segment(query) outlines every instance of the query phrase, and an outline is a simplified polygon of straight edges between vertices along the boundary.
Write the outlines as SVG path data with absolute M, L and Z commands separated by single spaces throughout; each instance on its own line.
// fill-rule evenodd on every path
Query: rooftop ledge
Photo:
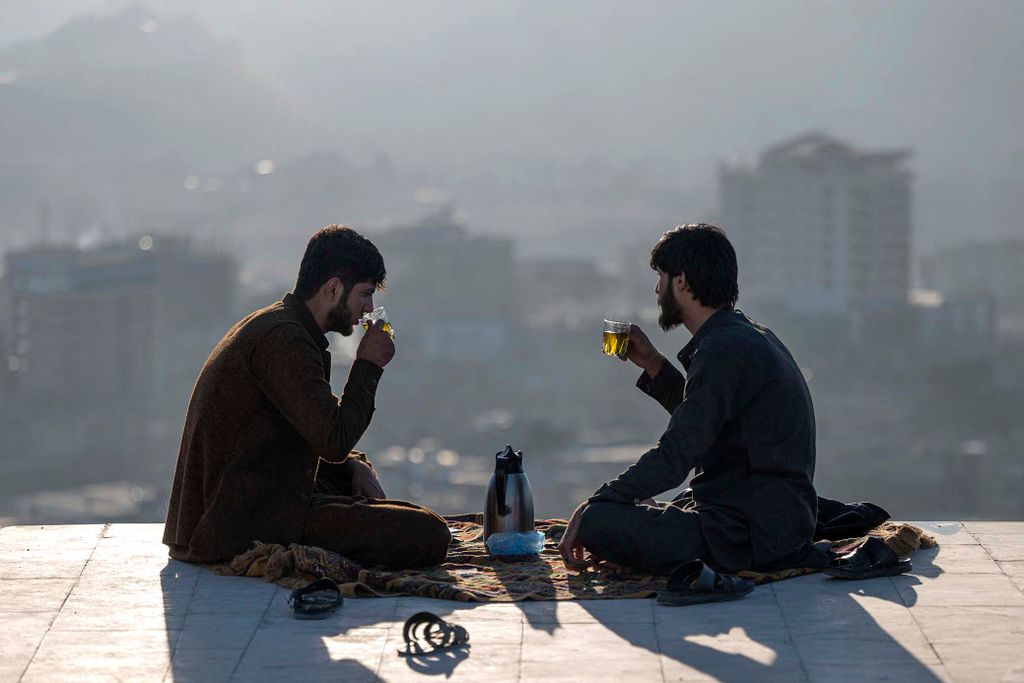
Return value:
M 0 681 L 130 680 L 134 681 L 317 680 L 342 681 L 460 680 L 473 681 L 595 680 L 761 681 L 1024 681 L 1024 522 L 915 522 L 939 536 L 940 548 L 917 553 L 912 575 L 850 583 L 814 575 L 762 586 L 742 601 L 691 607 L 663 607 L 648 599 L 475 605 L 409 597 L 346 599 L 343 608 L 324 621 L 291 620 L 284 589 L 257 579 L 217 576 L 199 567 L 167 560 L 159 524 L 16 526 L 0 528 Z M 469 629 L 471 648 L 429 658 L 398 657 L 403 619 L 420 610 L 430 610 Z

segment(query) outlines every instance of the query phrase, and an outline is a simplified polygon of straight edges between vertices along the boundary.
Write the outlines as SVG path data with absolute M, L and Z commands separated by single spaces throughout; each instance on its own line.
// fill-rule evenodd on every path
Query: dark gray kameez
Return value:
M 709 564 L 723 571 L 762 570 L 819 564 L 812 542 L 817 512 L 816 494 L 812 482 L 815 464 L 815 422 L 811 397 L 803 375 L 786 346 L 768 329 L 737 310 L 721 309 L 705 322 L 678 356 L 686 373 L 685 377 L 668 360 L 653 380 L 643 373 L 636 386 L 659 402 L 672 416 L 658 444 L 614 480 L 602 486 L 589 501 L 593 505 L 633 505 L 681 485 L 693 469 L 692 498 L 686 498 L 687 514 L 644 507 L 644 517 L 664 527 L 669 512 L 680 520 L 677 537 L 681 546 L 695 548 Z M 582 542 L 599 537 L 614 546 L 617 535 L 642 533 L 636 513 L 604 514 L 584 515 L 581 531 Z M 674 555 L 674 550 L 666 551 L 661 532 L 653 537 L 645 558 L 637 558 L 639 565 L 658 566 L 658 555 Z M 699 527 L 703 543 L 687 539 Z M 695 515 L 700 524 L 694 525 L 689 515 Z M 615 528 L 621 516 L 624 528 Z

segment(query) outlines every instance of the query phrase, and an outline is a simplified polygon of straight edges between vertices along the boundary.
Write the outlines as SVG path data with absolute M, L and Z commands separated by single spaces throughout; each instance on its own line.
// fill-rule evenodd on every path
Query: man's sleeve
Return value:
M 702 463 L 704 457 L 718 438 L 725 424 L 740 411 L 760 388 L 755 377 L 746 369 L 751 366 L 744 360 L 744 353 L 721 347 L 716 349 L 704 348 L 695 357 L 686 380 L 682 398 L 672 414 L 668 427 L 655 447 L 643 454 L 638 461 L 614 480 L 604 485 L 590 498 L 588 502 L 616 502 L 633 504 L 681 485 L 694 467 Z
M 302 330 L 286 324 L 273 329 L 256 347 L 250 357 L 250 366 L 267 398 L 310 445 L 315 455 L 331 462 L 344 462 L 369 424 L 374 410 L 375 392 L 383 370 L 369 361 L 358 359 L 353 363 L 341 400 L 334 396 L 325 375 L 322 354 Z
M 646 372 L 642 373 L 636 384 L 637 388 L 660 403 L 669 413 L 673 413 L 683 399 L 686 381 L 682 373 L 666 358 L 659 372 L 653 379 L 648 376 Z

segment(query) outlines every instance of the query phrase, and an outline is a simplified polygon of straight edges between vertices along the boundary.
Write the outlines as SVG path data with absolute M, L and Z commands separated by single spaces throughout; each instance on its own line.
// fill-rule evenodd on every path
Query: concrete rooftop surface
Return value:
M 407 597 L 346 599 L 342 608 L 324 621 L 293 621 L 286 603 L 287 590 L 258 579 L 217 576 L 199 567 L 168 560 L 158 524 L 15 526 L 0 529 L 0 681 L 124 680 L 129 681 L 395 681 L 418 680 L 511 681 L 568 680 L 687 681 L 1024 681 L 1024 522 L 933 522 L 919 524 L 939 536 L 940 548 L 917 553 L 913 574 L 851 583 L 814 575 L 762 586 L 740 601 L 690 607 L 663 607 L 650 600 L 468 604 Z M 469 629 L 470 647 L 422 658 L 398 657 L 404 619 L 425 609 Z

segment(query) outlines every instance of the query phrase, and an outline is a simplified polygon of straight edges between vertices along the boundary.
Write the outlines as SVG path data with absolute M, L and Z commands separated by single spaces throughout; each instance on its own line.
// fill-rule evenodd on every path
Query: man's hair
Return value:
M 311 238 L 303 256 L 294 290 L 294 295 L 303 300 L 311 299 L 325 282 L 336 276 L 343 282 L 346 297 L 357 283 L 371 281 L 377 289 L 382 289 L 386 275 L 383 258 L 373 243 L 348 226 L 333 223 L 318 230 Z
M 738 298 L 738 266 L 735 251 L 723 230 L 716 226 L 703 223 L 679 225 L 664 233 L 652 250 L 649 265 L 654 271 L 659 269 L 673 277 L 683 274 L 695 298 L 701 305 L 709 308 L 734 307 Z

